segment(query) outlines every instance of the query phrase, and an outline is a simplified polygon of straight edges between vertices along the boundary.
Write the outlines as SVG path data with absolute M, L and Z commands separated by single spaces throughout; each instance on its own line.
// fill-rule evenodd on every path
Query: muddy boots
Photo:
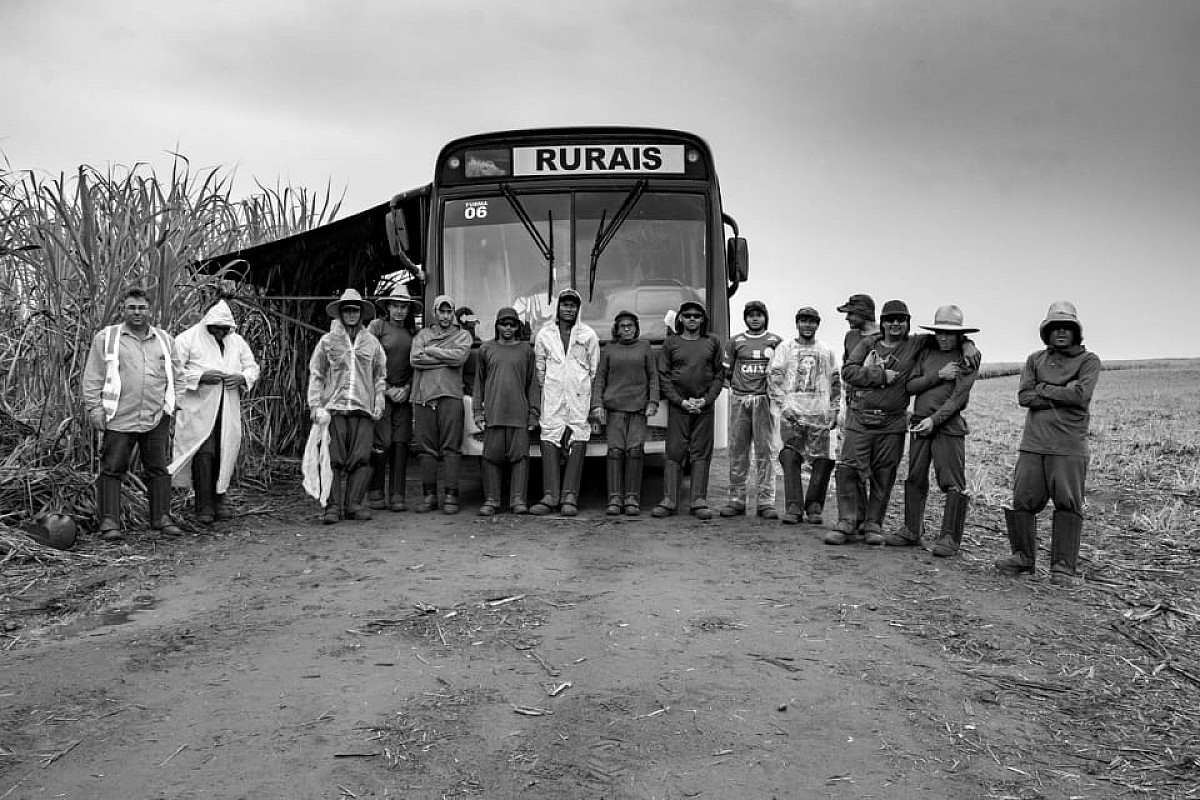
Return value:
M 640 500 L 644 462 L 644 451 L 642 447 L 637 447 L 626 450 L 626 457 L 624 479 L 624 500 L 623 511 L 625 515 L 635 516 L 640 515 Z
M 481 459 L 479 463 L 479 473 L 483 481 L 483 503 L 479 508 L 479 517 L 494 517 L 500 509 L 500 488 L 504 478 L 500 465 L 493 461 Z
M 215 521 L 216 513 L 215 479 L 213 467 L 213 459 L 211 454 L 197 454 L 192 458 L 192 480 L 195 499 L 195 516 L 196 522 L 202 525 L 210 525 Z
M 809 485 L 804 501 L 804 507 L 807 523 L 817 525 L 823 524 L 823 510 L 830 480 L 834 467 L 833 459 L 819 458 L 810 463 L 811 469 Z
M 510 502 L 512 513 L 518 515 L 528 515 L 530 510 L 526 501 L 529 459 L 524 458 L 512 464 L 510 476 Z
M 606 515 L 617 516 L 621 514 L 623 509 L 622 494 L 624 487 L 624 475 L 626 451 L 615 448 L 609 448 L 607 452 L 606 465 L 606 479 L 608 499 L 605 510 Z
M 150 478 L 147 482 L 147 488 L 149 496 L 150 528 L 160 534 L 170 536 L 179 536 L 183 534 L 182 530 L 174 524 L 170 515 L 171 507 L 171 488 L 172 480 L 170 475 L 163 475 Z
M 822 541 L 831 545 L 840 545 L 855 541 L 859 538 L 858 530 L 863 518 L 865 500 L 861 477 L 855 469 L 839 465 L 836 475 L 836 490 L 839 519 L 834 529 L 825 534 Z
M 122 482 L 120 478 L 102 475 L 97 479 L 96 500 L 99 536 L 105 540 L 116 540 L 121 538 L 121 494 Z
M 679 462 L 668 459 L 664 463 L 663 486 L 663 498 L 652 510 L 652 516 L 659 518 L 667 517 L 676 514 L 681 476 L 681 470 Z
M 1034 572 L 1036 561 L 1037 518 L 1033 512 L 1004 509 L 1006 527 L 1012 551 L 1012 556 L 997 561 L 995 565 L 1003 574 L 1014 575 Z
M 586 450 L 586 442 L 570 443 L 562 486 L 562 492 L 560 513 L 565 516 L 576 516 L 578 512 L 578 498 Z
M 904 488 L 904 526 L 898 531 L 887 536 L 885 540 L 886 545 L 895 547 L 912 546 L 920 545 L 923 534 L 924 514 L 927 498 L 927 494 L 918 487 L 906 481 Z M 947 499 L 947 513 L 950 507 Z
M 406 488 L 409 447 L 408 443 L 399 443 L 393 445 L 390 451 L 390 471 L 388 477 L 388 509 L 394 512 L 402 512 L 407 510 L 406 497 Z
M 345 517 L 360 521 L 372 520 L 372 513 L 365 503 L 365 496 L 373 474 L 372 468 L 368 465 L 360 465 L 349 473 L 345 498 Z
M 783 473 L 785 511 L 781 518 L 783 524 L 793 525 L 801 523 L 803 495 L 802 458 L 800 454 L 791 448 L 785 448 L 780 451 L 779 460 Z
M 530 513 L 539 516 L 551 515 L 557 508 L 560 501 L 560 482 L 561 478 L 560 451 L 559 447 L 551 443 L 543 441 L 541 445 L 541 457 L 544 495 L 541 500 L 530 508 Z
M 865 536 L 865 544 L 876 546 L 883 545 L 885 541 L 882 531 L 882 524 L 885 518 L 898 470 L 898 464 L 871 469 L 870 478 L 870 491 L 867 499 L 865 520 L 859 528 Z
M 950 489 L 947 493 L 940 535 L 932 548 L 932 553 L 939 557 L 948 557 L 956 555 L 960 548 L 970 502 L 970 495 L 955 489 Z
M 388 452 L 372 450 L 370 456 L 370 465 L 372 469 L 371 479 L 368 488 L 366 503 L 367 507 L 374 510 L 381 510 L 387 507 L 384 492 L 385 473 L 388 459 Z
M 712 519 L 714 514 L 707 502 L 707 494 L 710 464 L 709 460 L 693 460 L 691 468 L 691 494 L 690 513 L 698 519 L 707 520 Z
M 333 470 L 332 473 L 330 490 L 324 507 L 322 520 L 324 524 L 334 524 L 341 521 L 342 509 L 345 491 L 344 484 L 345 472 L 341 470 Z
M 418 513 L 428 513 L 438 508 L 437 483 L 438 464 L 436 456 L 428 453 L 421 453 L 419 460 L 422 484 L 422 501 L 417 507 Z
M 461 465 L 461 453 L 452 452 L 446 452 L 443 457 L 444 467 L 444 483 L 445 491 L 443 501 L 443 514 L 452 515 L 459 513 L 459 480 Z
M 1083 519 L 1081 515 L 1067 511 L 1057 510 L 1053 512 L 1052 525 L 1051 554 L 1051 581 L 1057 584 L 1073 585 L 1076 574 Z

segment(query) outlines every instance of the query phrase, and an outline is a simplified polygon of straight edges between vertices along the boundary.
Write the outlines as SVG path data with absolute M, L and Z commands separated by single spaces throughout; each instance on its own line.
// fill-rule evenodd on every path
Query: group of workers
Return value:
M 709 313 L 699 301 L 684 301 L 671 317 L 672 332 L 657 352 L 640 335 L 640 318 L 627 310 L 616 314 L 607 346 L 579 316 L 583 300 L 572 288 L 558 293 L 552 318 L 527 342 L 515 308 L 499 309 L 490 341 L 475 338 L 475 317 L 441 294 L 427 314 L 401 285 L 372 303 L 351 289 L 326 306 L 331 325 L 310 356 L 307 398 L 313 422 L 304 468 L 306 489 L 321 500 L 324 523 L 371 519 L 374 510 L 405 511 L 410 447 L 417 452 L 422 490 L 417 512 L 458 513 L 465 394 L 471 395 L 474 425 L 482 432 L 482 517 L 500 513 L 508 480 L 507 506 L 516 514 L 577 516 L 584 457 L 594 422 L 606 431 L 606 515 L 642 513 L 642 474 L 650 421 L 667 404 L 664 486 L 651 515 L 666 518 L 681 510 L 681 477 L 690 472 L 688 512 L 700 520 L 749 514 L 790 524 L 823 525 L 829 480 L 836 481 L 837 519 L 823 542 L 907 547 L 923 543 L 930 468 L 947 500 L 933 554 L 950 557 L 959 551 L 969 504 L 964 439 L 969 430 L 963 414 L 982 359 L 958 306 L 946 305 L 915 335 L 906 303 L 891 299 L 876 316 L 873 298 L 858 293 L 837 309 L 849 324 L 841 355 L 816 337 L 822 315 L 807 305 L 796 312 L 794 338 L 770 333 L 767 305 L 754 299 L 743 308 L 746 330 L 725 341 L 708 331 Z M 150 505 L 150 527 L 168 535 L 180 533 L 170 516 L 170 481 L 193 487 L 198 524 L 230 517 L 224 498 L 241 441 L 241 398 L 257 381 L 259 369 L 223 300 L 176 340 L 151 324 L 148 295 L 134 288 L 124 298 L 122 322 L 96 333 L 83 379 L 83 403 L 92 423 L 104 433 L 96 503 L 101 537 L 119 539 L 121 482 L 135 447 L 141 451 Z M 1033 572 L 1036 558 L 1036 515 L 1052 500 L 1051 577 L 1070 582 L 1077 570 L 1087 459 L 1088 408 L 1102 366 L 1083 346 L 1082 326 L 1071 302 L 1052 304 L 1039 332 L 1045 347 L 1029 356 L 1022 371 L 1017 401 L 1027 412 L 1006 520 L 1012 555 L 996 563 L 1007 575 Z M 714 512 L 707 499 L 717 397 L 729 388 L 729 499 Z M 909 455 L 902 527 L 885 534 L 884 521 L 907 441 Z M 534 503 L 527 495 L 530 436 L 540 444 L 543 494 Z M 774 500 L 782 472 L 783 509 Z

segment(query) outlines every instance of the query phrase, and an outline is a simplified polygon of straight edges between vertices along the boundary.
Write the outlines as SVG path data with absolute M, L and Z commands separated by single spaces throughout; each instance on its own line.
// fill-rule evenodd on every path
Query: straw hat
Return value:
M 366 302 L 358 291 L 353 289 L 346 289 L 338 300 L 329 303 L 326 307 L 327 314 L 332 319 L 339 319 L 343 305 L 356 305 L 362 310 L 361 322 L 366 323 L 375 317 L 374 305 Z
M 389 294 L 376 298 L 376 303 L 381 307 L 386 308 L 387 303 L 407 303 L 422 306 L 423 304 L 421 300 L 410 295 L 406 287 L 402 285 L 392 287 Z
M 933 323 L 929 325 L 923 325 L 919 327 L 933 332 L 956 333 L 968 334 L 979 332 L 978 328 L 964 327 L 964 314 L 957 305 L 950 304 L 941 306 L 936 310 Z

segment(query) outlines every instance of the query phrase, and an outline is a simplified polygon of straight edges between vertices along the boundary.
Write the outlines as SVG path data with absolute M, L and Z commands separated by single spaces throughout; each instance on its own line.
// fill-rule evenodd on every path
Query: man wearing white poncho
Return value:
M 201 321 L 176 337 L 176 352 L 181 365 L 177 387 L 177 408 L 172 462 L 169 467 L 175 486 L 194 488 L 197 523 L 206 524 L 231 517 L 224 501 L 240 449 L 242 437 L 241 396 L 253 388 L 259 377 L 259 367 L 247 343 L 235 330 L 236 324 L 226 301 L 217 301 Z

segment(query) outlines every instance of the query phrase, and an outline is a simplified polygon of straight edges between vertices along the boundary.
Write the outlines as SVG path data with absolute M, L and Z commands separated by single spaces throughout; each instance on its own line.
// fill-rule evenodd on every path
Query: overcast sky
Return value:
M 846 326 L 834 308 L 854 291 L 908 301 L 916 324 L 930 322 L 937 304 L 960 304 L 988 361 L 1017 361 L 1040 345 L 1036 331 L 1050 301 L 1065 298 L 1078 303 L 1088 346 L 1107 359 L 1200 355 L 1192 314 L 1200 294 L 1200 3 L 1190 0 L 1023 0 L 828 0 L 801 2 L 503 0 L 404 2 L 212 2 L 0 0 L 1 151 L 12 168 L 71 173 L 78 166 L 147 162 L 169 170 L 169 151 L 179 149 L 198 167 L 226 166 L 249 193 L 252 180 L 345 191 L 344 213 L 360 210 L 430 180 L 436 151 L 451 138 L 494 129 L 604 123 L 682 128 L 703 135 L 713 148 L 726 207 L 750 242 L 752 279 L 731 301 L 766 298 L 776 331 L 788 333 L 795 307 L 812 304 L 823 312 L 822 338 L 838 342 Z

